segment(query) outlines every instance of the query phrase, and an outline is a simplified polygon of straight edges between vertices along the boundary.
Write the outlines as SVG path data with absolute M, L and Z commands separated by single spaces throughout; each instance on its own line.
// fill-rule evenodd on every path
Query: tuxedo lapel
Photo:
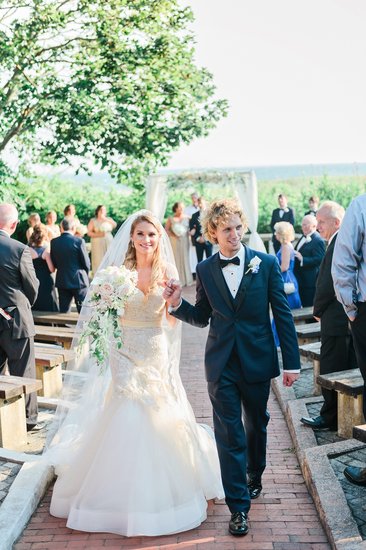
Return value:
M 246 296 L 247 290 L 249 286 L 252 279 L 253 273 L 249 268 L 249 264 L 251 260 L 254 256 L 254 251 L 245 246 L 245 260 L 244 271 L 242 279 L 237 293 L 235 297 L 234 304 L 236 310 L 240 309 Z
M 220 293 L 231 310 L 234 304 L 230 291 L 225 281 L 220 264 L 219 259 L 219 252 L 213 258 L 211 264 L 211 271 L 213 279 Z

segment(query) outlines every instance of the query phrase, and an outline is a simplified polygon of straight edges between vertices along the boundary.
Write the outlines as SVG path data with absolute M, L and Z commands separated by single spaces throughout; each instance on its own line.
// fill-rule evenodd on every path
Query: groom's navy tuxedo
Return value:
M 281 345 L 284 370 L 300 370 L 300 362 L 297 339 L 292 316 L 283 287 L 283 281 L 276 258 L 245 247 L 244 275 L 234 300 L 225 281 L 220 264 L 218 253 L 197 265 L 196 280 L 197 287 L 195 307 L 183 299 L 179 308 L 172 313 L 176 317 L 195 326 L 203 327 L 211 323 L 205 351 L 205 366 L 210 398 L 213 406 L 215 434 L 227 504 L 232 512 L 241 511 L 247 512 L 250 505 L 246 473 L 260 477 L 265 467 L 266 443 L 266 427 L 270 416 L 266 411 L 271 379 L 279 374 L 278 358 L 270 323 L 269 304 L 273 313 Z M 258 272 L 254 274 L 249 267 L 250 261 L 256 256 L 261 259 Z M 242 407 L 244 411 L 244 428 L 242 421 Z

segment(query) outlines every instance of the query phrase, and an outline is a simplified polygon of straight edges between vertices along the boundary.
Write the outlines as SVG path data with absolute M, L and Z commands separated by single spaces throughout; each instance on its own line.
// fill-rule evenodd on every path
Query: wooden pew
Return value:
M 27 443 L 26 416 L 25 415 L 25 395 L 36 391 L 40 389 L 42 384 L 39 380 L 7 375 L 0 375 L 0 446 L 12 450 L 24 450 Z
M 62 327 L 53 327 L 47 326 L 35 325 L 36 334 L 35 339 L 36 342 L 52 342 L 60 344 L 67 349 L 70 349 L 71 345 L 75 332 L 74 328 Z
M 315 323 L 305 324 L 300 325 L 296 325 L 295 328 L 298 339 L 299 346 L 309 343 L 315 340 L 315 341 L 320 340 L 320 323 L 319 322 Z
M 295 324 L 303 324 L 305 320 L 313 319 L 313 307 L 311 306 L 312 307 L 307 307 L 295 309 L 291 310 Z
M 305 344 L 299 347 L 300 356 L 304 357 L 309 360 L 313 360 L 313 372 L 314 388 L 313 395 L 317 396 L 321 394 L 321 388 L 318 383 L 317 378 L 320 373 L 320 352 L 321 342 L 312 342 L 314 343 Z
M 42 397 L 56 397 L 60 394 L 62 387 L 62 365 L 67 361 L 73 359 L 75 353 L 71 350 L 67 350 L 63 348 L 39 343 L 35 343 L 36 378 L 42 381 L 42 388 L 38 391 L 38 395 Z
M 76 324 L 80 315 L 76 312 L 62 313 L 56 312 L 32 311 L 34 321 L 36 324 L 55 325 L 61 326 L 68 325 L 76 325 Z
M 353 369 L 349 370 L 341 371 L 325 375 L 318 375 L 318 383 L 324 388 L 337 391 L 338 413 L 338 435 L 347 438 L 351 438 L 353 434 L 353 427 L 362 424 L 364 420 L 362 409 L 363 407 L 363 392 L 364 382 L 359 369 Z

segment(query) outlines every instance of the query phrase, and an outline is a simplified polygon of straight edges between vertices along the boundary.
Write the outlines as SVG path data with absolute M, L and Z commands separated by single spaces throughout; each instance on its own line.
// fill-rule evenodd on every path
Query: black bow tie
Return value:
M 220 267 L 223 268 L 230 264 L 230 263 L 238 265 L 240 265 L 240 258 L 236 256 L 236 257 L 227 260 L 223 259 L 220 258 Z

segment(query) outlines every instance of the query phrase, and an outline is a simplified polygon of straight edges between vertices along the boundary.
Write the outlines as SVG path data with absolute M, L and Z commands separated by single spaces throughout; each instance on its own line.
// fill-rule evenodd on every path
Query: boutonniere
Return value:
M 244 273 L 247 274 L 250 272 L 254 274 L 258 273 L 260 264 L 262 261 L 258 256 L 254 256 L 251 260 L 248 265 L 248 270 Z

